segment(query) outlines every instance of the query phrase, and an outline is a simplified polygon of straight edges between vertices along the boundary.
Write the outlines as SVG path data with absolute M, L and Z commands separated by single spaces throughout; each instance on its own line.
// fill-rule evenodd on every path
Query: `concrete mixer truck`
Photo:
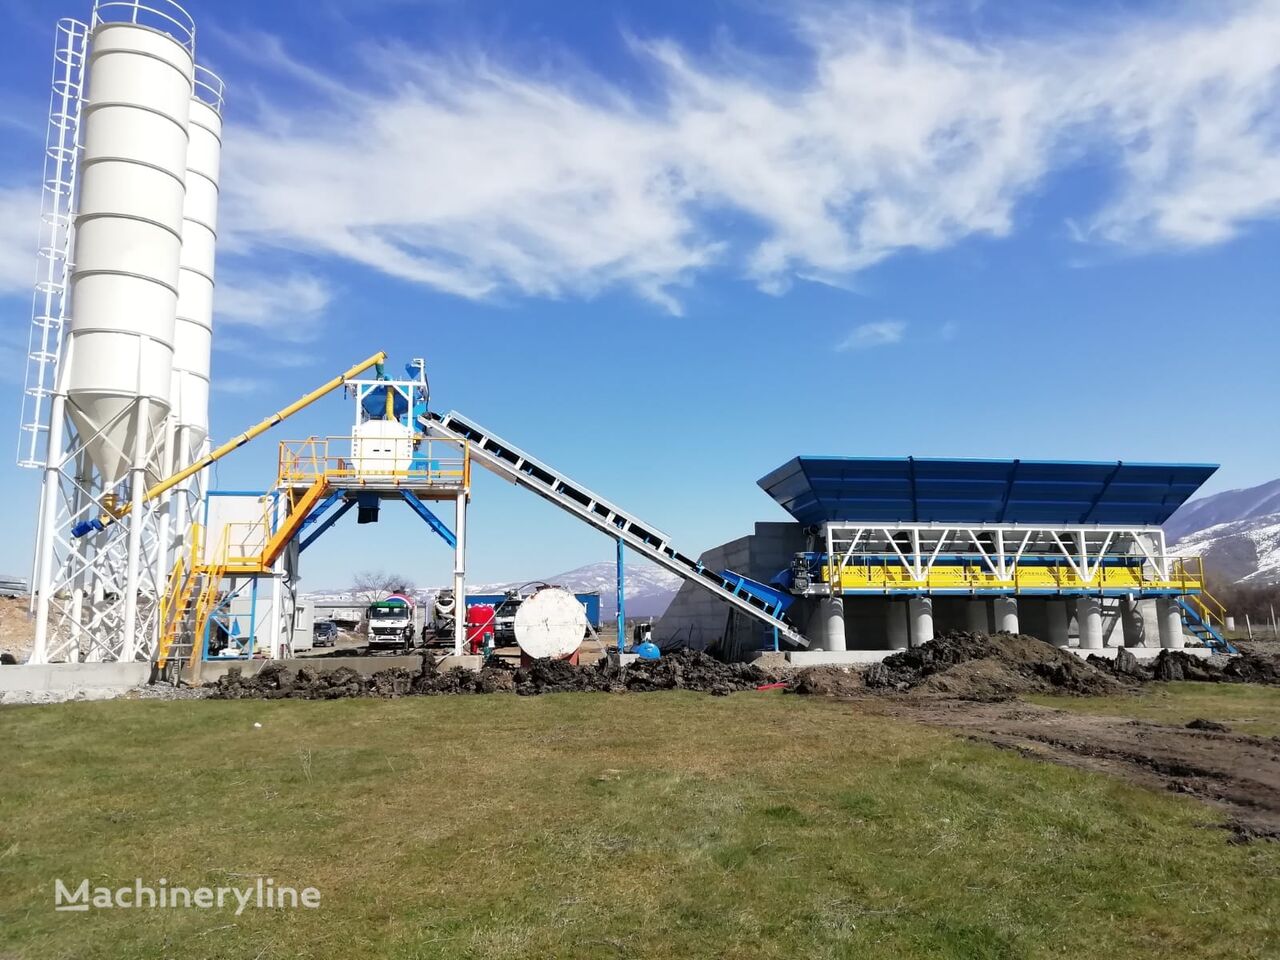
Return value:
M 407 653 L 416 643 L 418 626 L 416 605 L 411 598 L 398 593 L 371 604 L 366 608 L 367 638 L 370 653 L 379 650 L 396 649 Z

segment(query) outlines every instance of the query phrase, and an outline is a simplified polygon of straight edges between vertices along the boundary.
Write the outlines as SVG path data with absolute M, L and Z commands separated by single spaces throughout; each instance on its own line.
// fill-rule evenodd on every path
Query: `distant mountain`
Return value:
M 1280 478 L 1253 488 L 1228 491 L 1190 502 L 1177 511 L 1164 526 L 1172 551 L 1177 555 L 1203 558 L 1207 567 L 1223 579 L 1243 583 L 1261 585 L 1280 583 Z
M 1254 519 L 1280 513 L 1280 478 L 1255 487 L 1228 491 L 1195 500 L 1183 505 L 1163 526 L 1171 544 L 1193 534 L 1221 524 Z
M 648 618 L 660 616 L 671 602 L 682 581 L 676 575 L 637 558 L 628 558 L 626 565 L 626 611 L 628 617 Z M 578 592 L 600 592 L 602 616 L 606 620 L 616 616 L 616 571 L 614 562 L 602 561 L 538 579 L 532 582 L 544 582 Z M 468 593 L 499 593 L 520 588 L 530 581 L 513 581 L 496 583 L 467 583 Z M 351 592 L 342 590 L 320 590 L 303 594 L 310 600 L 335 601 L 351 599 Z M 438 588 L 416 590 L 416 597 L 421 603 L 433 600 Z

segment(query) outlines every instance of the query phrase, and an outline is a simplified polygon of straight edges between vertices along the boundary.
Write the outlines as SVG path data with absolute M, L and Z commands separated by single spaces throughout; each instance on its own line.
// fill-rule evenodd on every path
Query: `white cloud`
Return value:
M 1085 241 L 1139 247 L 1204 245 L 1233 237 L 1248 221 L 1280 214 L 1280 0 L 1157 8 L 1152 16 L 1077 18 L 1076 32 L 971 40 L 919 16 L 886 16 L 865 5 L 834 14 L 828 9 L 792 25 L 806 53 L 804 62 L 775 63 L 738 52 L 695 55 L 666 40 L 633 45 L 657 95 L 644 102 L 603 80 L 545 69 L 533 75 L 482 57 L 382 48 L 364 51 L 381 78 L 344 84 L 292 59 L 268 38 L 251 45 L 254 57 L 312 92 L 271 108 L 257 125 L 232 121 L 226 137 L 224 236 L 243 251 L 272 246 L 340 257 L 463 297 L 588 295 L 623 285 L 678 313 L 678 289 L 712 265 L 733 269 L 773 292 L 802 276 L 836 283 L 900 250 L 937 250 L 974 235 L 1005 236 L 1015 228 L 1019 203 L 1055 172 L 1086 157 L 1113 181 L 1104 201 L 1068 211 Z
M 852 351 L 899 343 L 903 339 L 907 325 L 904 321 L 887 320 L 867 323 L 855 327 L 846 338 L 835 347 L 839 351 Z
M 39 224 L 40 198 L 38 190 L 0 187 L 0 295 L 10 294 L 30 296 L 36 279 Z
M 219 281 L 215 296 L 215 322 L 222 327 L 245 327 L 277 340 L 300 342 L 311 340 L 318 336 L 324 312 L 332 299 L 332 290 L 326 282 L 310 274 L 295 273 L 280 277 L 269 275 L 236 275 Z
M 264 381 L 256 378 L 219 376 L 213 378 L 211 382 L 212 389 L 220 392 L 237 394 L 254 393 L 260 391 L 265 385 Z

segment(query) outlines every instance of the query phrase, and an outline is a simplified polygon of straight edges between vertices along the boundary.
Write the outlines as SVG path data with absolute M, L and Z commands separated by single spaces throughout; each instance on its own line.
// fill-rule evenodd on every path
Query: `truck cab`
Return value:
M 407 652 L 413 648 L 416 639 L 415 610 L 413 601 L 406 597 L 395 595 L 369 605 L 366 611 L 368 647 L 370 651 L 382 649 L 398 649 Z

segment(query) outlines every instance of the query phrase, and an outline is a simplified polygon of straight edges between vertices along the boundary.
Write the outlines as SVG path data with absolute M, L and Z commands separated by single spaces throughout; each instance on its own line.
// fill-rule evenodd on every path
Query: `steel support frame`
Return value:
M 161 570 L 162 558 L 168 554 L 167 536 L 160 521 L 164 508 L 160 501 L 143 501 L 147 465 L 158 461 L 163 450 L 166 431 L 164 424 L 152 434 L 147 415 L 149 400 L 144 396 L 91 436 L 78 435 L 66 416 L 65 395 L 60 392 L 54 396 L 50 434 L 51 454 L 45 469 L 39 515 L 32 602 L 36 623 L 31 663 L 153 659 L 158 641 L 158 604 L 168 570 Z M 137 429 L 128 478 L 108 487 L 90 465 L 87 446 L 125 417 L 137 418 Z M 127 498 L 133 504 L 128 521 L 78 539 L 70 533 L 80 522 L 98 517 Z
M 1144 570 L 1149 568 L 1158 580 L 1169 580 L 1172 566 L 1163 529 L 1153 526 L 1062 525 L 902 523 L 895 524 L 843 522 L 823 525 L 830 584 L 819 585 L 818 593 L 841 592 L 842 571 L 862 556 L 887 552 L 870 549 L 870 544 L 882 538 L 913 583 L 925 590 L 934 564 L 944 554 L 967 554 L 980 561 L 993 576 L 1002 581 L 1012 581 L 1019 563 L 1028 555 L 1063 559 L 1085 585 L 1094 582 L 1105 560 L 1122 557 L 1132 561 L 1141 558 Z
M 399 491 L 400 496 L 429 527 L 440 536 L 449 547 L 456 549 L 458 542 L 458 538 L 438 516 L 419 498 L 410 490 L 406 488 Z

